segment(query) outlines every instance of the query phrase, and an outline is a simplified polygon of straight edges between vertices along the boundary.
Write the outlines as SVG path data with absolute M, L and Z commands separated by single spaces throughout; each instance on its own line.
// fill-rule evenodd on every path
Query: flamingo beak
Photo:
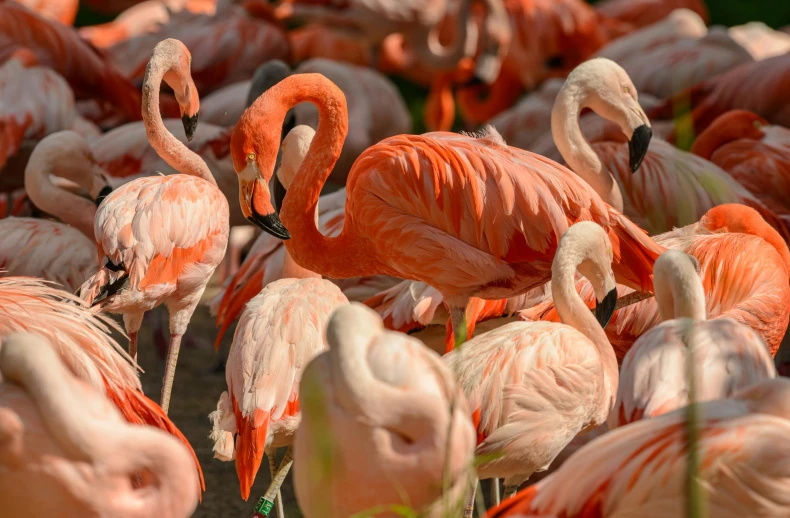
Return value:
M 629 163 L 632 173 L 634 173 L 639 169 L 648 150 L 650 141 L 652 137 L 652 130 L 647 124 L 643 124 L 635 129 L 629 143 Z
M 199 111 L 192 116 L 190 116 L 185 113 L 181 117 L 187 139 L 190 143 L 192 140 L 195 132 L 198 125 L 199 117 Z
M 596 301 L 596 305 L 594 313 L 597 321 L 598 321 L 602 328 L 605 328 L 608 324 L 612 316 L 615 311 L 618 297 L 616 286 L 615 288 L 608 292 L 603 301 Z
M 268 233 L 282 240 L 290 239 L 290 234 L 281 221 L 271 201 L 268 187 L 264 181 L 258 177 L 250 164 L 239 174 L 240 188 L 240 205 L 242 212 L 246 219 Z
M 101 204 L 107 196 L 111 193 L 113 189 L 110 185 L 107 185 L 101 189 L 98 195 L 95 200 L 95 203 L 97 207 L 101 205 Z
M 273 178 L 273 191 L 275 208 L 282 211 L 283 203 L 287 191 L 285 187 L 279 179 L 276 173 Z

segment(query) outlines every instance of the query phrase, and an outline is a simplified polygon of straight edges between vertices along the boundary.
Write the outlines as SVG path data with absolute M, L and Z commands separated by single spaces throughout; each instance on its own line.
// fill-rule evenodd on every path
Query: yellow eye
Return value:
M 624 88 L 624 92 L 626 93 L 630 93 L 630 88 L 627 86 L 622 87 Z
M 255 153 L 251 153 L 247 155 L 247 161 L 254 161 L 256 157 L 256 155 Z

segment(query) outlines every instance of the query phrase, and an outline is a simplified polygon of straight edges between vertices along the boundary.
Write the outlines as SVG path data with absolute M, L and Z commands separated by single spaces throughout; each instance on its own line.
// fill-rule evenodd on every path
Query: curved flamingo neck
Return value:
M 585 139 L 580 127 L 579 118 L 582 110 L 589 107 L 585 101 L 584 86 L 566 83 L 556 97 L 552 111 L 551 124 L 552 135 L 558 150 L 571 170 L 591 186 L 607 204 L 619 211 L 623 212 L 623 198 L 619 187 L 610 173 L 591 146 Z
M 347 107 L 345 97 L 336 85 L 320 74 L 296 74 L 285 79 L 256 101 L 251 108 L 251 120 L 263 122 L 246 130 L 259 132 L 258 139 L 270 143 L 264 149 L 271 153 L 266 162 L 273 165 L 280 140 L 280 129 L 287 112 L 298 103 L 310 102 L 318 108 L 319 124 L 311 145 L 284 199 L 280 218 L 293 237 L 284 243 L 295 261 L 304 268 L 330 278 L 348 278 L 378 273 L 380 266 L 369 250 L 364 250 L 352 232 L 352 215 L 346 210 L 344 229 L 338 236 L 331 238 L 325 236 L 318 230 L 315 219 L 320 193 L 340 154 L 348 131 Z
M 159 110 L 160 86 L 166 74 L 171 71 L 177 71 L 175 56 L 170 54 L 154 54 L 147 66 L 142 92 L 142 114 L 148 140 L 159 156 L 172 167 L 181 173 L 200 177 L 216 186 L 216 181 L 205 162 L 167 130 L 164 124 Z
M 709 160 L 720 147 L 739 139 L 749 139 L 760 140 L 766 135 L 759 127 L 762 119 L 749 112 L 741 111 L 735 111 L 724 115 L 715 120 L 711 125 L 697 137 L 691 148 L 691 152 L 696 155 Z
M 666 321 L 672 319 L 687 318 L 697 321 L 704 321 L 706 317 L 706 312 L 705 294 L 702 282 L 691 260 L 681 252 L 669 251 L 662 255 L 655 264 L 654 273 L 655 296 L 662 321 Z

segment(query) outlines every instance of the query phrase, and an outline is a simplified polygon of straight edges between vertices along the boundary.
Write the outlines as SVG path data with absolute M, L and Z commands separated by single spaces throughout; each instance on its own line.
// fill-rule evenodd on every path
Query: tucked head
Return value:
M 146 77 L 155 69 L 164 69 L 163 79 L 172 89 L 179 106 L 182 120 L 187 138 L 190 142 L 198 125 L 199 115 L 199 95 L 191 75 L 191 68 L 192 58 L 188 49 L 180 40 L 169 38 L 158 43 L 154 49 L 146 71 Z
M 630 166 L 633 173 L 637 170 L 647 152 L 652 133 L 649 120 L 638 101 L 638 93 L 626 71 L 615 62 L 605 58 L 594 58 L 579 65 L 570 74 L 563 89 L 569 89 L 573 95 L 580 96 L 581 106 L 590 108 L 601 116 L 618 124 L 629 141 Z
M 552 267 L 552 278 L 562 278 L 566 272 L 578 272 L 590 281 L 598 303 L 595 311 L 596 317 L 604 328 L 607 324 L 615 309 L 617 298 L 616 283 L 612 269 L 613 249 L 606 231 L 598 224 L 588 221 L 583 221 L 574 224 L 562 235 Z
M 691 152 L 703 158 L 710 159 L 714 152 L 720 147 L 735 140 L 744 139 L 761 140 L 765 135 L 762 127 L 770 125 L 765 119 L 754 113 L 746 110 L 731 110 L 720 116 L 696 138 L 691 148 Z

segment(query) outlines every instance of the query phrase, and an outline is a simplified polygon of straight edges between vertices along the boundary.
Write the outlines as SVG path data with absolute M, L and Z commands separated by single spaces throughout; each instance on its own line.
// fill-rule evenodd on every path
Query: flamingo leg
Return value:
M 289 446 L 281 463 L 275 474 L 272 478 L 270 485 L 263 498 L 271 502 L 275 501 L 276 496 L 279 492 L 280 488 L 286 477 L 293 463 L 293 457 L 292 446 Z
M 464 507 L 464 518 L 472 518 L 474 513 L 475 505 L 475 500 L 477 491 L 478 481 L 475 479 L 469 496 L 468 497 Z
M 165 368 L 165 372 L 162 389 L 160 406 L 166 415 L 168 412 L 176 366 L 182 338 L 183 334 L 171 334 L 171 336 Z
M 506 500 L 514 496 L 517 492 L 520 484 L 508 484 L 506 480 L 504 490 L 504 499 Z
M 277 473 L 276 454 L 276 449 L 273 449 L 267 453 L 270 471 L 271 479 L 273 481 Z M 280 490 L 278 489 L 275 497 L 276 499 L 275 501 L 277 513 L 278 518 L 285 518 L 284 511 L 282 500 L 282 495 Z
M 469 337 L 466 336 L 465 305 L 460 307 L 454 306 L 450 306 L 449 309 L 455 340 L 455 345 L 458 346 L 464 343 Z
M 490 493 L 491 501 L 493 506 L 498 506 L 500 503 L 500 487 L 498 478 L 494 478 L 490 480 L 491 484 Z
M 142 327 L 143 313 L 134 313 L 130 314 L 124 314 L 124 325 L 129 338 L 129 348 L 128 350 L 129 354 L 135 363 L 137 363 L 138 347 L 138 339 L 139 329 Z

